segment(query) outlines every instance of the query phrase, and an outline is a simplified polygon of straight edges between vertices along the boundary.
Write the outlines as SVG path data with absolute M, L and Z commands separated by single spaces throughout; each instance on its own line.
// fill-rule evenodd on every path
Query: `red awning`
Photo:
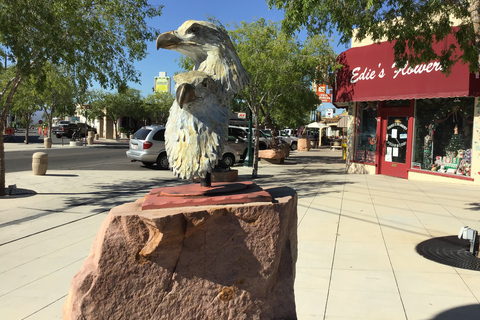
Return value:
M 438 62 L 425 63 L 414 67 L 407 66 L 400 69 L 395 68 L 393 43 L 383 42 L 362 47 L 352 48 L 340 54 L 337 61 L 344 66 L 337 74 L 337 84 L 334 93 L 333 103 L 361 101 L 393 100 L 410 99 L 458 97 L 469 96 L 480 96 L 480 79 L 479 74 L 471 74 L 468 69 L 468 65 L 458 62 L 452 67 L 452 71 L 448 77 L 441 72 L 441 68 Z M 435 49 L 439 50 L 449 44 L 456 43 L 453 33 L 442 42 L 435 44 Z

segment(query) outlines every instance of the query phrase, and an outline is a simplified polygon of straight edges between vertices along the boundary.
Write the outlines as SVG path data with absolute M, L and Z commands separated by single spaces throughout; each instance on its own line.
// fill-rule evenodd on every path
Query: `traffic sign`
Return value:
M 38 122 L 39 124 L 43 124 L 43 120 L 40 119 Z

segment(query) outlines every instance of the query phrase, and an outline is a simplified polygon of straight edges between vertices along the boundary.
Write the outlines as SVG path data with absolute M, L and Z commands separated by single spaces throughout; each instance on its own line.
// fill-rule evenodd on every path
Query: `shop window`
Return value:
M 357 105 L 356 125 L 355 146 L 355 161 L 371 163 L 375 163 L 377 127 L 377 116 L 378 102 L 362 102 Z
M 472 136 L 474 104 L 474 98 L 457 98 L 453 99 L 431 99 L 417 100 L 415 111 L 415 138 L 413 148 L 413 158 L 412 167 L 418 169 L 426 170 L 443 173 L 467 176 L 471 175 Z

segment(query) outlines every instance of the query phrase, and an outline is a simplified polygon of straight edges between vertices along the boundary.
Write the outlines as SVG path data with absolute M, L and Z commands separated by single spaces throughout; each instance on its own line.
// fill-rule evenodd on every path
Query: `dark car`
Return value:
M 66 125 L 52 128 L 52 131 L 58 139 L 64 136 L 68 138 L 72 138 L 73 134 L 76 130 L 80 129 L 80 134 L 81 138 L 86 136 L 85 131 L 85 123 L 69 123 Z M 96 128 L 92 127 L 91 126 L 87 124 L 87 132 L 90 131 L 94 131 L 96 135 L 97 131 Z

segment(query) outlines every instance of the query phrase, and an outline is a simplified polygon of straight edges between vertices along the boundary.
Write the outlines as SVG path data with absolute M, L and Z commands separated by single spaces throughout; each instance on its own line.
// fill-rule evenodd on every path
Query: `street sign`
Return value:
M 86 110 L 91 109 L 92 109 L 92 106 L 87 104 L 88 105 L 82 105 L 81 108 L 84 109 L 88 109 Z
M 331 103 L 331 95 L 329 94 L 323 93 L 319 93 L 317 94 L 320 100 L 324 103 Z
M 246 113 L 237 113 L 238 118 L 242 119 L 246 119 Z
M 39 124 L 43 124 L 43 120 L 40 119 L 38 122 Z

